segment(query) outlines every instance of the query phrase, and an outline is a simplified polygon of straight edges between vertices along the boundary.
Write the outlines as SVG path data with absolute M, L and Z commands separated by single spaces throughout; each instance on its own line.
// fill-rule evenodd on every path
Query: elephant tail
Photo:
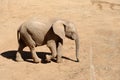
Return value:
M 17 38 L 19 44 L 20 41 L 20 31 L 21 27 L 19 27 L 17 31 Z

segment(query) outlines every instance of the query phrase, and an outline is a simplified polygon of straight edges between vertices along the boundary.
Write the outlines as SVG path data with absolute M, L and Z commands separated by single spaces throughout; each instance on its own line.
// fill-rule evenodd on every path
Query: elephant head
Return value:
M 57 20 L 54 24 L 53 22 L 53 27 L 52 25 L 54 33 L 60 37 L 60 38 L 64 39 L 66 37 L 72 40 L 75 40 L 76 50 L 76 57 L 77 61 L 75 62 L 79 62 L 79 57 L 78 59 L 79 55 L 79 37 L 76 29 L 73 23 L 61 20 Z

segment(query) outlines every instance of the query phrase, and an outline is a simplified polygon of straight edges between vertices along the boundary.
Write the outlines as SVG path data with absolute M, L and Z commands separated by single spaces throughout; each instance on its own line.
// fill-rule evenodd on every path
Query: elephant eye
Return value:
M 75 34 L 73 33 L 75 32 L 70 32 L 71 35 Z
M 71 32 L 71 34 L 74 34 L 74 32 Z
M 68 35 L 71 35 L 73 33 L 69 32 L 68 31 Z

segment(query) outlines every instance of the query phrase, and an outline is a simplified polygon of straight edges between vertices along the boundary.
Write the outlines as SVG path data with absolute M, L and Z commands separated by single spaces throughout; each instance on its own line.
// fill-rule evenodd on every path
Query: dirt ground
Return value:
M 120 80 L 120 6 L 118 5 L 114 6 L 114 10 L 113 10 L 108 6 L 111 4 L 105 4 L 101 5 L 103 6 L 102 10 L 96 5 L 92 5 L 90 0 L 0 0 L 0 55 L 0 80 Z M 22 62 L 17 62 L 13 59 L 15 59 L 15 54 L 17 50 L 18 46 L 16 34 L 17 29 L 23 22 L 33 18 L 39 18 L 42 20 L 46 21 L 53 18 L 69 20 L 75 24 L 79 33 L 80 41 L 80 62 L 78 63 L 74 62 L 75 58 L 75 48 L 74 41 L 72 41 L 66 38 L 64 41 L 63 56 L 63 62 L 59 64 L 53 61 L 50 63 L 46 63 L 48 64 L 42 63 L 36 64 L 32 62 L 32 59 L 28 48 L 25 49 L 24 57 L 26 58 L 26 61 Z M 43 47 L 37 47 L 37 53 L 40 58 L 44 58 L 46 54 L 50 54 L 50 53 L 49 49 L 45 46 L 41 46 Z M 105 0 L 112 3 L 120 4 L 120 0 Z

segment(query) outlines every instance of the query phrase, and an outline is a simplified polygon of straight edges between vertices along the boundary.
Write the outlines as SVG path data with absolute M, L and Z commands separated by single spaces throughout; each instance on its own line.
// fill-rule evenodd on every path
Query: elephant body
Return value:
M 63 24 L 65 24 L 64 21 L 59 20 L 54 22 L 55 23 L 51 23 L 51 25 L 47 25 L 38 21 L 32 20 L 34 21 L 28 21 L 23 23 L 19 28 L 17 32 L 17 37 L 19 45 L 18 51 L 16 55 L 16 61 L 23 61 L 22 56 L 21 58 L 21 53 L 24 48 L 24 47 L 28 46 L 29 47 L 32 54 L 32 55 L 34 62 L 38 63 L 39 61 L 40 63 L 40 60 L 37 55 L 35 49 L 35 47 L 44 45 L 46 44 L 50 50 L 52 54 L 52 56 L 47 56 L 47 57 L 46 61 L 50 61 L 50 60 L 55 58 L 57 55 L 57 62 L 61 62 L 61 51 L 63 43 L 63 38 L 66 36 L 67 37 L 66 33 L 67 34 L 66 32 L 65 34 L 65 29 L 63 28 L 65 28 Z M 71 37 L 68 35 L 69 38 L 73 38 Z
M 19 31 L 20 35 L 20 37 L 23 41 L 24 39 L 25 44 L 28 46 L 34 46 L 32 45 L 36 46 L 40 46 L 46 44 L 47 44 L 48 38 L 50 41 L 50 38 L 53 38 L 55 34 L 53 32 L 51 26 L 47 26 L 47 25 L 37 21 L 29 21 L 31 22 L 26 22 L 22 24 L 18 31 Z

